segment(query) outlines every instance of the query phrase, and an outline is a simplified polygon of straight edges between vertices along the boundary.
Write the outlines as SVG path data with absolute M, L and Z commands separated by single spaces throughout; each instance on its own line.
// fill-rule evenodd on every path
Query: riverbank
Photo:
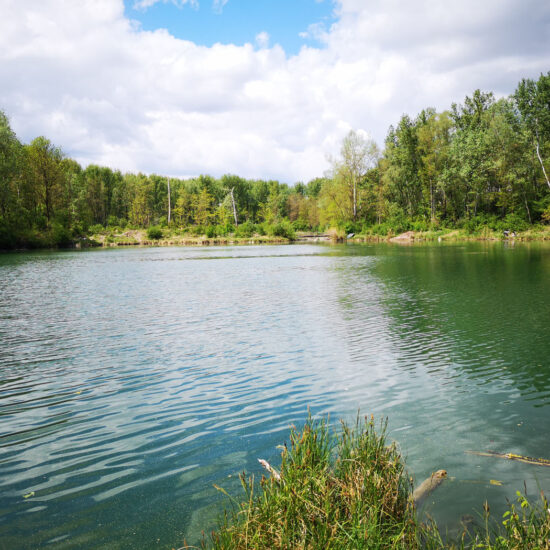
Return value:
M 408 231 L 399 235 L 391 233 L 384 235 L 369 232 L 351 237 L 351 242 L 391 242 L 402 243 L 425 242 L 498 241 L 524 242 L 527 241 L 545 241 L 550 240 L 550 226 L 535 226 L 528 230 L 515 232 L 511 231 L 496 231 L 485 227 L 480 230 L 471 232 L 463 229 L 445 229 L 433 231 Z
M 485 228 L 479 231 L 470 232 L 463 229 L 445 229 L 434 231 L 408 231 L 397 235 L 391 231 L 386 234 L 378 234 L 374 232 L 367 232 L 359 234 L 346 234 L 344 230 L 331 228 L 323 232 L 296 232 L 292 237 L 254 234 L 244 237 L 240 237 L 233 235 L 209 237 L 205 235 L 183 234 L 165 229 L 160 238 L 150 238 L 146 229 L 137 229 L 119 231 L 106 229 L 99 233 L 57 243 L 46 237 L 37 235 L 9 249 L 4 249 L 0 251 L 69 248 L 81 249 L 103 247 L 154 247 L 187 246 L 193 247 L 204 246 L 221 246 L 303 243 L 331 243 L 335 244 L 348 243 L 382 243 L 409 244 L 435 242 L 448 243 L 480 241 L 498 242 L 502 241 L 511 242 L 550 241 L 550 226 L 535 226 L 526 231 L 516 232 L 506 232 L 496 231 Z
M 447 229 L 436 231 L 410 231 L 397 235 L 391 232 L 385 235 L 367 233 L 356 235 L 346 235 L 343 230 L 330 229 L 325 232 L 297 232 L 293 238 L 255 234 L 249 237 L 236 237 L 232 235 L 221 237 L 209 237 L 205 235 L 197 236 L 173 233 L 168 233 L 157 239 L 148 238 L 146 230 L 129 230 L 121 233 L 107 232 L 91 235 L 90 240 L 98 246 L 108 247 L 127 246 L 204 246 L 227 245 L 242 245 L 331 242 L 336 243 L 355 243 L 388 242 L 403 244 L 430 242 L 504 241 L 517 242 L 550 240 L 550 227 L 541 226 L 521 232 L 499 232 L 486 229 L 476 232 L 469 232 L 465 230 Z
M 255 235 L 248 237 L 236 237 L 232 236 L 222 237 L 209 237 L 205 235 L 198 236 L 170 233 L 157 239 L 149 238 L 146 230 L 129 230 L 122 233 L 114 233 L 106 232 L 92 235 L 91 240 L 99 246 L 106 247 L 131 246 L 204 246 L 227 245 L 282 244 L 291 242 L 291 240 L 285 237 L 279 237 L 264 235 Z
M 302 431 L 290 430 L 290 447 L 284 446 L 279 470 L 260 460 L 269 478 L 262 476 L 259 489 L 252 478 L 240 475 L 245 497 L 240 503 L 232 499 L 232 511 L 225 514 L 224 524 L 207 539 L 203 539 L 202 547 L 220 550 L 232 549 L 315 548 L 353 549 L 460 549 L 541 549 L 550 547 L 550 509 L 542 492 L 540 506 L 533 506 L 518 492 L 517 504 L 512 503 L 502 519 L 495 520 L 490 517 L 489 505 L 485 503 L 484 529 L 475 531 L 468 522 L 463 522 L 463 532 L 457 540 L 448 540 L 433 521 L 419 522 L 417 508 L 446 477 L 446 471 L 440 470 L 413 491 L 412 482 L 405 470 L 404 463 L 395 443 L 387 445 L 385 434 L 386 424 L 382 423 L 377 434 L 373 418 L 358 419 L 352 427 L 342 422 L 340 432 L 333 432 L 324 421 L 316 421 L 309 417 Z M 229 497 L 223 487 L 216 488 Z

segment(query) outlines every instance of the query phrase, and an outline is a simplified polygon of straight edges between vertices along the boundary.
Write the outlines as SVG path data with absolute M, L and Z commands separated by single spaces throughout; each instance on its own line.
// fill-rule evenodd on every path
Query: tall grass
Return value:
M 219 531 L 212 534 L 210 544 L 217 549 L 320 548 L 357 549 L 417 549 L 414 508 L 409 497 L 411 486 L 405 473 L 402 460 L 394 444 L 387 446 L 385 439 L 385 424 L 376 432 L 373 419 L 358 420 L 352 428 L 343 422 L 340 433 L 332 433 L 325 421 L 317 421 L 309 417 L 302 431 L 291 430 L 289 448 L 284 448 L 281 455 L 280 482 L 273 476 L 268 479 L 262 476 L 260 493 L 256 494 L 255 479 L 240 477 L 247 498 L 227 514 Z
M 282 449 L 280 472 L 273 471 L 269 478 L 262 476 L 259 486 L 252 477 L 240 476 L 245 496 L 240 502 L 231 497 L 232 509 L 226 511 L 219 529 L 202 541 L 202 547 L 220 550 L 317 549 L 424 549 L 550 550 L 550 513 L 546 499 L 541 492 L 541 506 L 533 506 L 518 492 L 518 503 L 512 503 L 501 521 L 494 521 L 489 514 L 489 506 L 485 506 L 485 528 L 476 532 L 466 530 L 457 541 L 444 540 L 435 523 L 422 524 L 417 521 L 410 480 L 405 471 L 402 459 L 394 443 L 388 445 L 386 441 L 386 422 L 382 422 L 377 432 L 373 418 L 360 418 L 351 426 L 341 421 L 341 430 L 332 431 L 327 422 L 309 416 L 302 431 L 291 429 L 289 446 Z

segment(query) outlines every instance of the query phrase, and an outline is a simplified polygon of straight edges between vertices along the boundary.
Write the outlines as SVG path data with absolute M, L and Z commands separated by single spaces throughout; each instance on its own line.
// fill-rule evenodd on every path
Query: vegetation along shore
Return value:
M 382 423 L 377 431 L 373 418 L 358 419 L 352 426 L 342 422 L 339 431 L 333 431 L 324 420 L 313 420 L 310 415 L 302 431 L 291 429 L 289 446 L 282 447 L 280 469 L 275 469 L 265 461 L 259 460 L 269 473 L 267 478 L 262 476 L 259 486 L 254 479 L 241 475 L 244 496 L 240 499 L 226 493 L 223 487 L 217 487 L 231 501 L 231 508 L 226 512 L 219 529 L 203 539 L 202 547 L 220 549 L 269 549 L 273 548 L 330 549 L 475 549 L 550 549 L 550 510 L 543 494 L 539 503 L 531 503 L 518 492 L 517 502 L 511 503 L 503 518 L 492 518 L 486 503 L 479 527 L 472 522 L 462 522 L 462 531 L 457 539 L 440 532 L 434 521 L 420 522 L 417 511 L 426 497 L 446 480 L 447 472 L 438 470 L 414 491 L 395 443 L 387 445 L 385 434 L 386 424 Z
M 478 90 L 443 113 L 427 107 L 414 118 L 404 114 L 388 131 L 383 150 L 362 134 L 350 131 L 343 141 L 339 157 L 331 161 L 331 169 L 321 177 L 292 185 L 270 180 L 252 180 L 229 174 L 218 178 L 205 175 L 184 180 L 164 176 L 126 173 L 93 164 L 83 168 L 45 137 L 38 137 L 28 144 L 21 143 L 11 128 L 7 115 L 0 111 L 0 249 L 57 247 L 92 244 L 201 244 L 255 242 L 285 242 L 295 239 L 298 232 L 331 232 L 339 239 L 352 234 L 359 240 L 384 240 L 412 230 L 415 240 L 482 239 L 548 239 L 550 220 L 550 72 L 535 80 L 523 79 L 510 97 L 500 98 Z

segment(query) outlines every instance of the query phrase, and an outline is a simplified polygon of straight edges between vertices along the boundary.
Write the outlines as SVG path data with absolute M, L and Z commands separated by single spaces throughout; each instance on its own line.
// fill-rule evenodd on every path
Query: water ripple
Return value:
M 421 477 L 444 465 L 456 477 L 471 478 L 472 468 L 483 478 L 494 479 L 493 465 L 464 454 L 464 450 L 490 448 L 539 456 L 547 454 L 543 426 L 549 420 L 550 376 L 548 369 L 549 249 L 486 250 L 478 245 L 466 247 L 329 247 L 305 245 L 243 248 L 102 250 L 84 253 L 37 253 L 0 256 L 0 541 L 0 548 L 108 548 L 179 547 L 185 539 L 196 542 L 202 530 L 213 526 L 222 501 L 213 483 L 239 495 L 237 474 L 243 470 L 258 474 L 257 457 L 277 462 L 277 446 L 287 437 L 289 425 L 302 423 L 309 405 L 314 414 L 353 418 L 358 411 L 390 417 L 391 434 L 399 440 L 412 472 Z M 494 490 L 514 496 L 517 477 L 535 482 L 517 463 L 498 473 L 510 488 Z M 451 495 L 438 508 L 450 524 L 457 515 L 456 501 Z M 550 486 L 550 478 L 539 472 L 536 483 Z

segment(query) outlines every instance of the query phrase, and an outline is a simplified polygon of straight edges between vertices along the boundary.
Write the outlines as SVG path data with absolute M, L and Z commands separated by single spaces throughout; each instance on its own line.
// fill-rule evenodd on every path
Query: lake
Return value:
M 536 500 L 540 488 L 550 493 L 550 468 L 465 453 L 490 450 L 550 459 L 550 248 L 549 244 L 465 243 L 404 246 L 390 244 L 333 246 L 306 245 L 192 248 L 124 248 L 78 251 L 12 253 L 0 255 L 0 549 L 71 548 L 177 548 L 200 540 L 201 530 L 211 530 L 228 499 L 214 488 L 214 483 L 240 498 L 239 472 L 261 476 L 260 457 L 278 466 L 279 445 L 288 440 L 289 425 L 302 426 L 309 406 L 313 415 L 354 420 L 358 413 L 389 418 L 389 437 L 398 442 L 411 475 L 419 482 L 441 467 L 451 476 L 427 501 L 422 512 L 432 514 L 451 534 L 458 532 L 462 515 L 479 513 L 486 499 L 498 517 L 520 489 Z

